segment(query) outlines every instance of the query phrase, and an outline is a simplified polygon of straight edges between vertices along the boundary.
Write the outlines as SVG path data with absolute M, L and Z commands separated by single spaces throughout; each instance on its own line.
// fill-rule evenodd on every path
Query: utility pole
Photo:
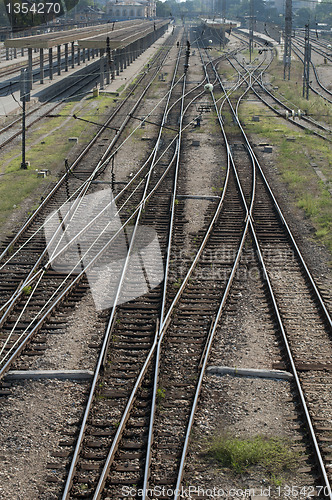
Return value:
M 284 80 L 286 79 L 286 75 L 288 75 L 288 80 L 290 80 L 291 55 L 291 45 L 292 23 L 292 0 L 286 0 L 285 9 L 285 35 L 284 58 Z
M 310 66 L 311 54 L 310 35 L 309 22 L 305 27 L 305 41 L 304 62 L 303 84 L 303 97 L 305 97 L 308 101 L 309 97 L 309 74 Z
M 249 26 L 249 50 L 250 64 L 252 60 L 253 46 L 253 34 L 254 28 L 253 30 L 254 24 L 254 0 L 250 0 L 250 7 Z
M 26 125 L 25 121 L 26 115 L 26 102 L 30 102 L 30 83 L 29 72 L 27 68 L 21 69 L 20 82 L 20 99 L 22 103 L 22 156 L 21 169 L 27 169 L 28 164 L 27 164 L 25 156 L 25 147 L 26 149 L 25 141 L 25 137 Z

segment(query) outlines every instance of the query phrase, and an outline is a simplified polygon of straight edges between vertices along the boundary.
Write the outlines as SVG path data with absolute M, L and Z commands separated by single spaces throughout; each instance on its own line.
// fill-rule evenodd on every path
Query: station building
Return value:
M 106 17 L 112 20 L 123 20 L 139 18 L 151 18 L 156 17 L 156 4 L 155 0 L 138 0 L 134 1 L 130 0 L 110 0 L 106 5 Z

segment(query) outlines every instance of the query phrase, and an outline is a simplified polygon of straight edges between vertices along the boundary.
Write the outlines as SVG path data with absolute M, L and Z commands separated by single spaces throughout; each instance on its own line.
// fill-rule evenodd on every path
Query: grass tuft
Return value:
M 208 453 L 222 465 L 231 469 L 237 473 L 243 473 L 249 466 L 258 465 L 262 466 L 271 477 L 275 477 L 284 472 L 290 471 L 295 469 L 298 458 L 298 454 L 291 450 L 289 443 L 285 439 L 274 437 L 267 437 L 259 435 L 253 437 L 245 438 L 226 436 L 219 436 L 215 438 L 209 449 Z

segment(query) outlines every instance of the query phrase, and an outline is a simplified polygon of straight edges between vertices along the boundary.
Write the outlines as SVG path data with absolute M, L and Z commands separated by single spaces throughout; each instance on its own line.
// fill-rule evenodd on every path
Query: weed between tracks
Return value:
M 52 173 L 56 173 L 63 169 L 64 159 L 70 154 L 74 144 L 68 141 L 68 137 L 73 136 L 78 137 L 81 148 L 92 138 L 98 128 L 69 116 L 74 113 L 87 120 L 101 122 L 110 107 L 114 105 L 113 100 L 108 97 L 99 97 L 85 100 L 81 108 L 77 111 L 77 101 L 72 101 L 65 105 L 60 112 L 61 116 L 49 119 L 36 129 L 28 129 L 26 135 L 27 142 L 26 157 L 31 166 L 26 170 L 21 170 L 21 146 L 16 146 L 8 153 L 2 157 L 3 173 L 0 184 L 0 227 L 18 206 L 29 197 L 36 199 L 49 189 L 50 184 L 56 181 L 56 176 L 52 175 L 45 178 L 37 178 L 36 170 L 48 168 Z
M 286 439 L 274 437 L 258 436 L 243 438 L 226 435 L 215 437 L 209 447 L 208 451 L 208 455 L 219 462 L 224 467 L 229 468 L 239 475 L 251 466 L 261 466 L 269 477 L 270 481 L 275 484 L 281 484 L 282 480 L 282 474 L 290 472 L 295 470 L 300 455 L 291 449 L 290 444 Z
M 250 54 L 249 49 L 247 50 L 243 50 L 242 49 L 241 54 L 246 61 L 248 63 L 250 60 Z M 253 49 L 251 56 L 251 59 L 252 61 L 259 56 L 259 49 Z M 255 44 L 254 44 L 255 46 L 257 45 Z M 243 62 L 245 62 L 244 60 Z
M 296 111 L 300 109 L 312 117 L 319 121 L 323 120 L 331 126 L 332 112 L 332 106 L 310 90 L 309 96 L 309 100 L 307 100 L 302 97 L 303 83 L 303 64 L 298 62 L 298 61 L 295 57 L 292 61 L 291 70 L 291 80 L 289 81 L 283 79 L 283 63 L 275 59 L 271 65 L 268 73 L 271 75 L 271 82 L 275 88 L 276 97 L 283 101 L 287 101 L 288 106 L 292 108 Z
M 277 154 L 273 165 L 278 168 L 283 180 L 288 186 L 294 196 L 296 205 L 303 210 L 312 223 L 315 229 L 314 238 L 328 247 L 332 252 L 332 240 L 331 221 L 332 199 L 328 189 L 332 181 L 331 177 L 332 155 L 330 144 L 326 143 L 321 139 L 303 131 L 295 131 L 294 126 L 285 122 L 280 124 L 280 118 L 271 116 L 271 112 L 260 106 L 245 101 L 240 109 L 240 117 L 246 124 L 246 129 L 249 134 L 253 133 L 268 141 L 276 147 Z M 322 181 L 315 172 L 314 163 L 326 178 L 326 182 Z M 252 115 L 260 115 L 260 122 L 252 122 Z

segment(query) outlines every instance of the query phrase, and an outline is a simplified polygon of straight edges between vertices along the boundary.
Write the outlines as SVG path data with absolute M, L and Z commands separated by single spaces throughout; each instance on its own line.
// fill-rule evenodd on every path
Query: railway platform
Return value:
M 83 39 L 77 42 L 81 50 L 80 64 L 68 65 L 68 71 L 55 71 L 41 82 L 40 79 L 32 84 L 31 99 L 27 107 L 33 106 L 40 100 L 45 100 L 54 93 L 54 89 L 65 88 L 74 77 L 78 78 L 82 74 L 87 74 L 93 69 L 100 68 L 95 82 L 106 92 L 116 92 L 119 87 L 125 88 L 135 77 L 140 70 L 149 60 L 164 40 L 163 36 L 170 36 L 172 29 L 167 29 L 167 23 L 162 22 L 157 25 L 157 30 L 153 29 L 153 22 L 140 33 L 135 32 L 124 39 L 119 38 L 113 42 L 112 53 L 112 58 L 114 62 L 114 71 L 108 68 L 106 62 L 106 54 L 107 32 L 96 37 L 96 44 L 90 36 L 88 49 L 82 48 Z M 19 91 L 11 92 L 10 87 L 7 95 L 0 98 L 0 121 L 11 115 L 19 114 L 21 110 L 19 102 Z M 91 57 L 81 58 L 84 51 L 86 57 L 88 52 Z M 99 44 L 96 49 L 91 48 Z M 11 42 L 18 40 L 14 38 Z

